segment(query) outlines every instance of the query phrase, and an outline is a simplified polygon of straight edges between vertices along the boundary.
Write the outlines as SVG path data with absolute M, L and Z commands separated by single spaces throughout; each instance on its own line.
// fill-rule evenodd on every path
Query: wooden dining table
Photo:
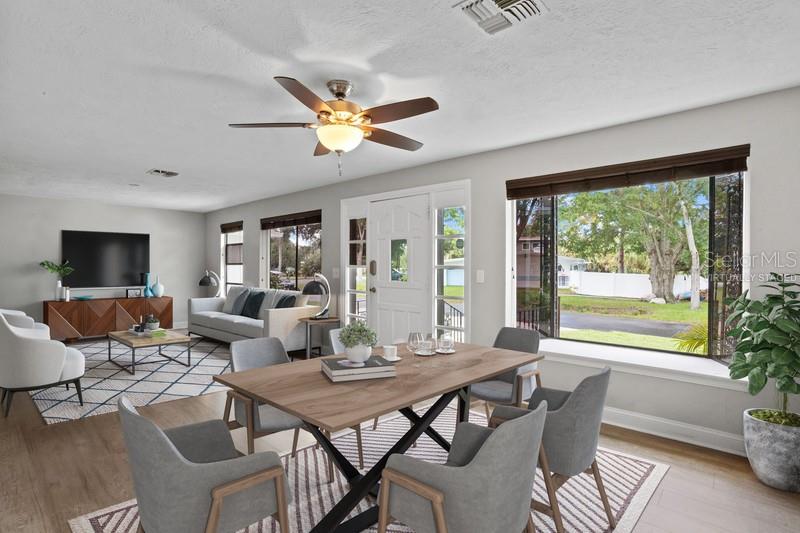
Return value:
M 469 386 L 542 359 L 542 355 L 483 346 L 457 343 L 455 353 L 425 357 L 413 355 L 401 347 L 397 349 L 402 359 L 396 364 L 396 377 L 333 383 L 322 373 L 319 359 L 307 360 L 215 376 L 213 380 L 257 401 L 271 405 L 301 419 L 349 483 L 350 490 L 313 529 L 312 533 L 348 533 L 361 531 L 377 523 L 378 509 L 374 507 L 350 519 L 344 520 L 364 497 L 377 496 L 381 475 L 390 455 L 405 452 L 424 433 L 448 452 L 451 444 L 430 425 L 451 402 L 458 399 L 458 421 L 467 421 L 469 417 Z M 325 434 L 343 430 L 397 410 L 411 422 L 410 429 L 364 475 L 342 454 Z M 414 411 L 413 406 L 438 397 L 421 416 Z M 375 349 L 373 353 L 380 356 L 381 349 Z

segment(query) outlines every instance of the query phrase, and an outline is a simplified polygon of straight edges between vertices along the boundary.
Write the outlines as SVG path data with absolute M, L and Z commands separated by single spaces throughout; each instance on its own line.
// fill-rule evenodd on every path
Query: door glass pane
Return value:
M 408 244 L 406 239 L 398 239 L 394 240 L 391 240 L 391 281 L 408 282 Z
M 348 284 L 347 288 L 351 290 L 362 291 L 366 291 L 366 268 L 362 267 L 348 267 Z
M 436 264 L 439 266 L 464 266 L 464 238 L 455 238 L 453 239 L 437 239 L 437 255 Z
M 462 300 L 444 299 L 437 299 L 435 303 L 436 315 L 436 325 L 452 327 L 453 328 L 465 328 L 464 313 L 464 303 Z
M 464 283 L 465 273 L 464 269 L 436 269 L 436 295 L 440 296 L 464 299 Z
M 313 279 L 313 274 L 321 272 L 321 224 L 305 224 L 296 227 L 298 243 L 298 263 L 297 290 L 301 290 L 307 283 Z
M 466 233 L 465 228 L 465 207 L 450 207 L 437 210 L 437 235 L 463 235 Z
M 359 243 L 353 243 L 349 244 L 349 265 L 366 265 L 366 242 L 361 242 Z
M 366 318 L 366 294 L 356 293 L 348 293 L 348 313 Z
M 349 240 L 353 241 L 362 240 L 360 241 L 366 240 L 366 230 L 367 226 L 366 222 L 366 218 L 361 218 L 357 219 L 351 219 L 349 227 Z

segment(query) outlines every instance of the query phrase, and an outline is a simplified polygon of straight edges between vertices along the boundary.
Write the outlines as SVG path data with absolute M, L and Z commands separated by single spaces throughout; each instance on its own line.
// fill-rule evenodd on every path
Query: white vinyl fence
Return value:
M 615 297 L 636 298 L 641 299 L 653 294 L 652 288 L 648 274 L 616 273 L 610 273 L 575 271 L 559 272 L 559 287 L 572 289 L 577 294 L 592 296 Z M 676 296 L 680 294 L 691 290 L 691 278 L 687 275 L 676 275 L 673 286 L 673 292 Z M 706 290 L 708 286 L 708 279 L 700 277 L 700 290 Z

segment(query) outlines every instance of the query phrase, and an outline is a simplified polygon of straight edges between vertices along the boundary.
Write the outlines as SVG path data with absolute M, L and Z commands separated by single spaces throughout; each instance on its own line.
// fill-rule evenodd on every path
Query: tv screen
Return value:
M 142 273 L 149 272 L 149 234 L 108 233 L 104 232 L 72 231 L 63 230 L 62 235 L 62 259 L 69 262 L 75 271 L 64 279 L 64 285 L 75 288 L 116 287 L 142 286 Z

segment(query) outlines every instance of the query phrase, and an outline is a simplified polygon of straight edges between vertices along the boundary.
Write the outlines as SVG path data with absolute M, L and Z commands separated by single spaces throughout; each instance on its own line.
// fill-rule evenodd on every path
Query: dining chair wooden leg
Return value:
M 528 520 L 526 528 L 525 533 L 535 533 L 535 529 L 532 516 L 529 512 Z
M 285 475 L 282 473 L 275 478 L 276 488 L 276 501 L 278 509 L 277 511 L 279 524 L 281 533 L 289 533 L 290 529 L 289 524 L 288 503 L 286 498 Z
M 391 482 L 387 479 L 382 479 L 380 484 L 379 501 L 378 533 L 386 533 L 389 523 L 391 519 L 389 511 L 389 494 Z
M 137 529 L 137 533 L 145 533 L 145 531 L 140 520 L 140 522 Z
M 489 402 L 485 401 L 484 404 L 485 411 L 487 423 L 488 423 L 488 421 L 491 417 Z
M 233 398 L 232 393 L 231 395 L 230 390 L 226 397 L 226 399 L 223 416 L 223 421 L 227 424 L 229 421 Z
M 354 427 L 356 433 L 357 445 L 358 456 L 359 462 L 359 468 L 364 469 L 363 447 L 361 426 L 360 424 Z
M 539 464 L 541 468 L 548 497 L 549 502 L 549 506 L 556 529 L 557 533 L 564 533 L 564 527 L 556 494 L 557 488 L 550 471 L 546 454 L 543 446 L 540 446 L 539 457 Z
M 607 496 L 596 459 L 595 459 L 591 465 L 591 469 L 599 492 L 602 503 L 612 530 L 616 528 L 616 521 Z
M 377 429 L 379 420 L 379 417 L 375 417 L 373 421 L 373 425 L 372 429 L 373 431 Z
M 296 457 L 297 448 L 299 436 L 299 428 L 295 428 L 293 438 L 292 450 L 291 455 L 292 458 Z
M 247 414 L 246 419 L 247 443 L 248 455 L 252 455 L 254 452 L 254 442 L 255 438 L 254 433 L 254 415 L 255 403 L 251 400 L 249 404 L 246 409 Z
M 328 475 L 329 483 L 334 483 L 334 470 L 333 461 L 330 456 L 326 452 L 325 456 L 327 461 L 327 471 Z M 324 430 L 323 433 L 329 441 L 331 437 L 331 432 Z

